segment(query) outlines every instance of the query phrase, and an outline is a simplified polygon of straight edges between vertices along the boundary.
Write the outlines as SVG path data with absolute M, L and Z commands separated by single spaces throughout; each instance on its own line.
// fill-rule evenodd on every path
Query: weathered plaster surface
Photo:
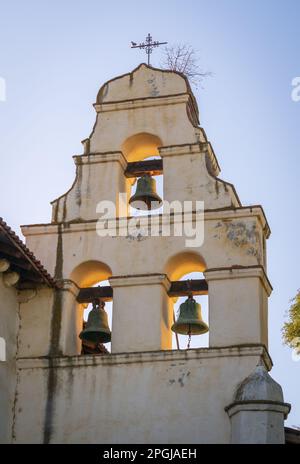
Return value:
M 0 272 L 0 337 L 5 338 L 6 352 L 6 361 L 0 361 L 0 409 L 1 413 L 0 424 L 0 443 L 10 443 L 14 428 L 15 412 L 15 402 L 16 398 L 15 393 L 17 381 L 16 366 L 15 360 L 17 348 L 17 336 L 19 320 L 18 316 L 19 306 L 15 289 L 11 287 L 9 288 L 5 287 L 3 283 L 3 276 Z
M 224 409 L 232 400 L 237 385 L 248 373 L 252 371 L 261 358 L 270 369 L 271 362 L 265 350 L 258 346 L 213 349 L 202 349 L 186 351 L 166 351 L 143 353 L 133 353 L 105 356 L 93 356 L 49 359 L 25 359 L 18 362 L 21 379 L 21 392 L 18 399 L 18 406 L 22 406 L 22 412 L 18 415 L 16 428 L 17 432 L 16 439 L 18 443 L 34 442 L 71 443 L 228 443 L 230 439 L 230 421 Z M 30 400 L 33 383 L 39 386 L 35 398 L 35 407 L 33 408 Z M 45 409 L 46 399 L 50 392 L 51 414 Z M 54 382 L 48 385 L 49 369 Z M 29 420 L 31 427 L 26 427 Z
M 15 305 L 13 291 L 0 290 L 5 297 L 0 304 L 8 303 L 0 316 L 0 325 L 9 324 L 11 363 L 5 367 L 8 378 L 1 389 L 0 401 L 4 406 L 5 422 L 0 427 L 1 440 L 22 443 L 230 443 L 231 422 L 224 408 L 233 401 L 236 389 L 262 359 L 268 369 L 272 367 L 266 350 L 268 339 L 268 298 L 272 289 L 266 274 L 266 240 L 271 233 L 261 206 L 242 207 L 234 186 L 218 178 L 220 170 L 216 157 L 203 129 L 199 126 L 197 105 L 185 79 L 177 73 L 164 72 L 142 65 L 131 73 L 108 82 L 100 89 L 95 106 L 97 117 L 92 133 L 84 142 L 84 154 L 75 156 L 76 178 L 70 190 L 52 202 L 52 223 L 22 227 L 28 246 L 58 281 L 58 289 L 40 289 L 29 300 L 23 295 L 19 307 Z M 118 192 L 129 192 L 133 181 L 125 176 L 128 162 L 141 160 L 159 154 L 163 160 L 164 200 L 204 200 L 204 242 L 194 247 L 186 247 L 186 236 L 164 236 L 161 231 L 166 214 L 152 217 L 159 234 L 151 237 L 146 226 L 141 233 L 127 234 L 124 223 L 128 213 L 126 205 L 117 219 L 117 228 L 124 236 L 99 237 L 96 232 L 98 217 L 96 207 L 100 200 L 112 200 L 118 208 Z M 189 351 L 170 351 L 173 302 L 167 293 L 169 281 L 178 279 L 191 272 L 203 272 L 208 283 L 209 305 L 209 348 Z M 78 286 L 90 286 L 108 278 L 114 289 L 112 336 L 112 354 L 103 356 L 79 356 L 81 347 L 78 335 L 82 325 L 83 306 L 77 303 Z M 282 423 L 276 420 L 277 437 L 282 436 Z M 14 365 L 16 349 L 18 360 L 17 379 Z M 240 425 L 247 430 L 244 411 Z M 177 224 L 179 215 L 174 214 L 171 221 Z M 192 221 L 201 214 L 194 211 Z

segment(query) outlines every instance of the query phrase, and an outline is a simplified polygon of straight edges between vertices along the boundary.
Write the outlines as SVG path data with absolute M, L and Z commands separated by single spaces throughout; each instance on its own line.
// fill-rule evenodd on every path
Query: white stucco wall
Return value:
M 60 291 L 44 290 L 31 302 L 22 304 L 17 382 L 13 440 L 21 443 L 230 443 L 230 420 L 224 408 L 233 401 L 236 389 L 262 359 L 269 370 L 272 366 L 265 347 L 267 343 L 267 298 L 271 291 L 264 266 L 266 261 L 264 241 L 271 234 L 261 206 L 241 207 L 233 186 L 217 178 L 219 171 L 218 163 L 202 129 L 197 124 L 197 106 L 185 80 L 177 74 L 158 71 L 143 65 L 132 72 L 105 84 L 99 94 L 95 105 L 97 119 L 91 136 L 84 141 L 84 155 L 75 157 L 77 176 L 71 189 L 53 202 L 52 223 L 22 227 L 28 246 L 63 286 Z M 164 178 L 164 197 L 169 200 L 204 200 L 204 242 L 195 248 L 187 248 L 185 236 L 136 236 L 128 235 L 99 237 L 96 232 L 97 216 L 96 206 L 99 200 L 116 200 L 118 193 L 129 189 L 130 180 L 126 178 L 127 162 L 145 159 L 149 147 L 151 154 L 160 154 L 163 160 Z M 189 272 L 204 272 L 209 290 L 210 348 L 193 350 L 169 351 L 171 336 L 172 308 L 166 285 L 153 280 L 155 275 L 164 280 L 178 280 Z M 74 356 L 80 353 L 79 333 L 83 307 L 76 302 L 77 285 L 88 286 L 109 278 L 114 291 L 112 337 L 112 354 L 103 356 Z M 154 219 L 158 224 L 166 217 L 157 215 Z M 68 289 L 62 279 L 73 279 Z M 193 220 L 200 213 L 194 212 Z
M 21 408 L 16 425 L 16 443 L 40 443 L 44 441 L 54 443 L 230 443 L 230 420 L 224 409 L 232 400 L 237 386 L 255 367 L 262 357 L 270 369 L 271 363 L 266 351 L 261 347 L 250 347 L 150 352 L 100 356 L 92 356 L 61 358 L 52 360 L 28 359 L 19 361 L 20 375 L 17 407 Z M 33 406 L 32 385 L 36 386 Z

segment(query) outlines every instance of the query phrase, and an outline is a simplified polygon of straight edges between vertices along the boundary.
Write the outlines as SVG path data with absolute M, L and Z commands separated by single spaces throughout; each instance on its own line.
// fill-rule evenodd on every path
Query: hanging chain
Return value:
M 194 301 L 193 296 L 191 284 L 191 280 L 189 279 L 187 282 L 188 287 L 189 291 L 189 293 L 188 297 L 190 301 Z M 191 339 L 192 334 L 191 331 L 191 325 L 189 324 L 188 338 L 187 349 L 190 349 Z
M 191 335 L 191 328 L 189 323 L 188 341 L 187 348 L 188 349 L 190 349 L 191 337 L 192 333 Z

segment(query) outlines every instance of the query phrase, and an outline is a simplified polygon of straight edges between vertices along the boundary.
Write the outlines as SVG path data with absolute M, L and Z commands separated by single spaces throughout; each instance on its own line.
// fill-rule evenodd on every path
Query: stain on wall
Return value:
M 238 248 L 248 255 L 256 257 L 259 264 L 261 263 L 261 256 L 260 235 L 255 221 L 248 222 L 240 221 L 228 221 L 224 220 L 218 222 L 215 227 L 215 231 L 214 238 L 220 240 L 224 239 L 230 242 L 234 248 Z

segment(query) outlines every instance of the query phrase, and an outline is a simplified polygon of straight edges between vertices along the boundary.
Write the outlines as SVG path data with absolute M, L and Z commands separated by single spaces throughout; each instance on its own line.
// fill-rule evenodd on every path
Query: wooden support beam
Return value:
M 27 281 L 38 284 L 43 284 L 45 283 L 41 276 L 34 271 L 35 270 L 29 271 L 18 268 L 18 266 L 13 265 L 12 264 L 11 269 L 18 272 L 22 281 Z
M 23 256 L 16 248 L 11 245 L 6 243 L 0 242 L 0 252 L 5 255 L 7 256 L 11 256 L 17 258 L 23 258 Z
M 12 287 L 16 285 L 20 279 L 20 275 L 16 272 L 12 271 L 13 272 L 9 271 L 3 274 L 3 282 L 6 287 Z
M 34 286 L 44 284 L 44 281 L 40 275 L 36 271 L 32 266 L 32 265 L 25 260 L 23 255 L 8 245 L 0 243 L 0 248 L 6 251 L 0 251 L 0 262 L 5 261 L 9 262 L 10 266 L 10 270 L 18 274 L 20 278 L 16 286 L 20 289 L 24 282 L 30 283 L 30 289 L 34 284 Z M 1 273 L 1 266 L 0 271 Z
M 189 294 L 196 295 L 208 295 L 208 285 L 205 279 L 190 279 L 192 280 L 178 281 L 173 281 L 169 290 L 168 295 L 171 297 L 176 297 L 189 296 Z
M 177 297 L 188 296 L 191 292 L 194 296 L 197 295 L 208 295 L 208 287 L 207 283 L 205 279 L 182 281 L 176 281 L 172 282 L 168 295 L 171 297 Z M 112 301 L 113 297 L 113 291 L 112 287 L 108 286 L 102 286 L 104 287 L 99 287 L 81 288 L 77 297 L 78 303 L 91 303 L 93 300 L 98 298 L 105 302 Z
M 1 273 L 4 272 L 8 270 L 10 266 L 10 262 L 6 259 L 1 257 L 0 260 L 0 271 Z
M 11 265 L 15 265 L 14 266 L 24 270 L 31 271 L 33 270 L 32 265 L 22 258 L 18 258 L 20 259 L 10 256 L 8 256 L 1 252 L 0 253 L 0 258 L 4 258 L 5 259 L 9 261 Z M 4 257 L 5 255 L 5 258 Z
M 19 290 L 31 290 L 36 289 L 37 285 L 39 285 L 38 283 L 30 281 L 23 281 L 21 278 L 17 284 L 16 283 L 16 288 Z
M 163 172 L 163 163 L 162 159 L 153 159 L 155 160 L 150 160 L 135 162 L 130 162 L 127 164 L 127 168 L 125 172 L 125 176 L 129 178 L 140 177 L 145 174 L 156 175 L 161 175 Z
M 80 303 L 89 303 L 94 302 L 92 301 L 98 298 L 99 298 L 103 301 L 112 301 L 113 297 L 113 291 L 112 287 L 108 286 L 102 286 L 104 287 L 99 287 L 81 288 L 77 297 L 77 301 Z

